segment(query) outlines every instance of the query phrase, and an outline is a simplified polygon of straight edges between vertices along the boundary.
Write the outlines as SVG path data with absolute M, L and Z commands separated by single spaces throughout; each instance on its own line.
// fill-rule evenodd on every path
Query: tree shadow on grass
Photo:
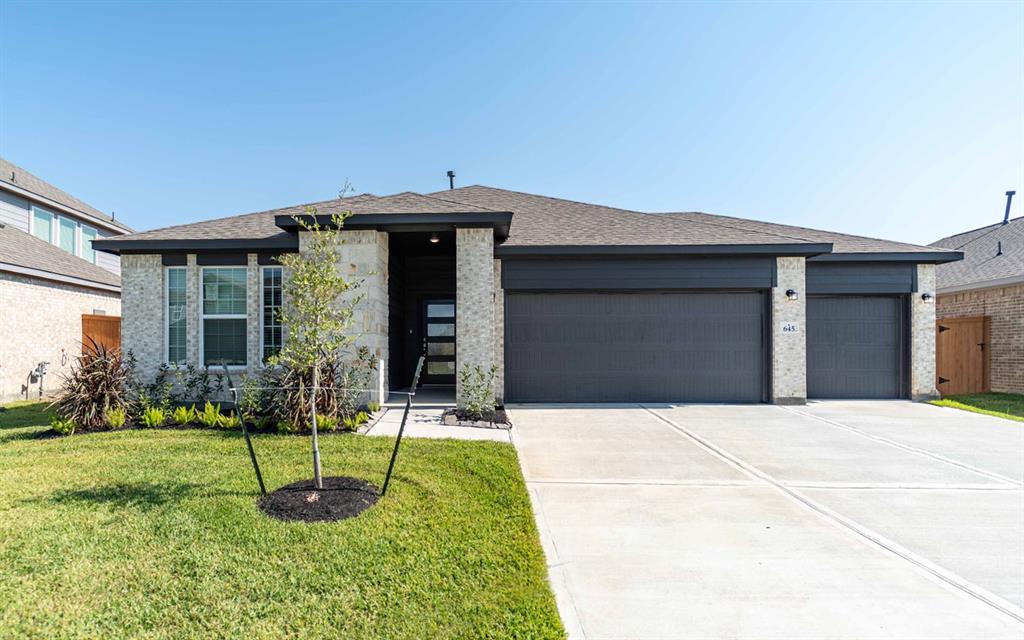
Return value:
M 48 405 L 46 402 L 38 402 L 24 403 L 20 402 L 5 406 L 0 411 L 0 430 L 49 425 L 52 413 L 47 409 Z
M 190 483 L 116 483 L 105 485 L 73 490 L 59 490 L 52 493 L 49 498 L 50 502 L 61 505 L 107 505 L 120 508 L 131 508 L 145 510 L 157 508 L 180 501 L 197 493 L 201 485 Z

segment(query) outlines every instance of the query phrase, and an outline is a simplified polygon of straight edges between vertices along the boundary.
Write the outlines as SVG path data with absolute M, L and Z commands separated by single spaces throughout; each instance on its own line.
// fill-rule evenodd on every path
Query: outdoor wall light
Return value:
M 929 293 L 923 293 L 921 296 L 921 300 L 926 303 L 930 303 L 933 299 L 933 296 Z
M 798 294 L 796 290 L 792 289 L 788 289 L 785 293 L 786 293 L 786 296 L 789 300 L 794 301 L 798 299 Z
M 429 241 L 430 243 L 435 244 L 439 243 L 440 240 L 437 234 L 438 233 L 433 233 L 430 238 Z

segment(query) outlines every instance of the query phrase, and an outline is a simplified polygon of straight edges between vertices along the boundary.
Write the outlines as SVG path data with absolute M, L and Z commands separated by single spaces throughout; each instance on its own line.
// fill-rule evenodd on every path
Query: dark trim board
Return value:
M 963 253 L 958 251 L 921 251 L 919 252 L 876 252 L 854 253 L 829 253 L 808 258 L 809 261 L 824 262 L 904 262 L 929 264 L 938 264 L 963 260 Z
M 670 244 L 662 245 L 533 245 L 503 246 L 495 248 L 495 257 L 556 256 L 610 256 L 707 255 L 724 256 L 747 255 L 796 256 L 814 256 L 832 251 L 832 243 L 781 243 L 779 244 L 742 244 L 698 245 Z
M 507 290 L 584 290 L 607 291 L 644 290 L 670 291 L 675 290 L 718 290 L 767 289 L 771 287 L 775 278 L 775 259 L 770 256 L 727 257 L 691 256 L 608 257 L 603 258 L 578 256 L 570 258 L 539 257 L 528 259 L 503 259 L 501 273 L 502 287 Z
M 414 231 L 447 231 L 459 228 L 494 228 L 496 242 L 503 242 L 508 236 L 513 214 L 509 212 L 490 211 L 492 212 L 468 212 L 464 213 L 358 214 L 349 216 L 344 223 L 344 228 L 348 230 L 376 230 L 393 232 Z M 275 225 L 290 232 L 298 232 L 301 228 L 300 221 L 307 224 L 314 222 L 322 226 L 332 226 L 333 216 L 320 214 L 314 215 L 303 214 L 299 216 L 275 215 Z
M 917 291 L 917 264 L 907 262 L 881 262 L 875 263 L 853 262 L 808 262 L 806 268 L 806 286 L 808 295 L 833 294 L 902 294 Z

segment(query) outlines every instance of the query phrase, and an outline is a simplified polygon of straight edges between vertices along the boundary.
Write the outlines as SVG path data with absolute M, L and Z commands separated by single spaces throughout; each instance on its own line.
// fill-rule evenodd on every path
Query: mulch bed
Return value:
M 258 507 L 269 516 L 283 521 L 331 522 L 355 517 L 376 503 L 380 497 L 378 488 L 361 478 L 343 477 L 323 477 L 323 489 L 315 490 L 313 480 L 303 480 L 281 487 L 258 500 Z
M 512 425 L 507 415 L 506 411 L 502 408 L 498 408 L 493 413 L 483 416 L 483 420 L 477 420 L 470 417 L 463 409 L 447 409 L 442 416 L 442 424 L 449 426 L 461 426 L 481 428 L 504 429 L 510 429 Z

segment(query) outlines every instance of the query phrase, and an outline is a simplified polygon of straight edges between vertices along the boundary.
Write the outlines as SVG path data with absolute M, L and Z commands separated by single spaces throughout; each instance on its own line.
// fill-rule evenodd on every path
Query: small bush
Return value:
M 317 416 L 318 430 L 325 432 L 336 431 L 340 427 L 341 421 L 335 416 L 331 416 L 319 414 Z M 311 432 L 312 426 L 310 423 L 309 428 Z
M 152 406 L 143 410 L 141 417 L 142 424 L 147 427 L 158 427 L 163 425 L 166 420 L 166 414 L 162 408 Z
M 215 407 L 210 401 L 206 401 L 203 410 L 196 413 L 196 418 L 200 424 L 207 428 L 217 428 L 220 424 L 221 416 L 219 403 Z
M 73 434 L 76 426 L 73 420 L 69 419 L 64 419 L 57 417 L 51 418 L 51 428 L 59 434 L 65 436 Z
M 82 430 L 95 430 L 105 428 L 105 414 L 108 409 L 126 409 L 129 403 L 126 390 L 129 373 L 119 351 L 90 339 L 83 346 L 83 353 L 75 359 L 70 372 L 64 376 L 60 394 L 53 404 L 58 415 L 63 419 L 70 420 Z
M 183 426 L 187 425 L 194 421 L 195 417 L 195 410 L 194 406 L 190 407 L 180 406 L 175 408 L 171 414 L 171 419 L 176 425 Z
M 235 413 L 225 415 L 221 415 L 219 419 L 219 426 L 224 429 L 239 429 L 241 424 L 240 418 Z
M 367 403 L 367 408 L 371 413 L 375 413 L 379 411 L 381 407 L 380 402 L 372 401 Z
M 347 416 L 342 419 L 342 423 L 346 431 L 355 431 L 364 423 L 368 422 L 369 418 L 368 414 L 362 411 L 360 411 L 351 416 Z
M 363 411 L 359 411 L 355 416 L 355 420 L 357 425 L 361 425 L 369 421 L 369 414 Z
M 494 377 L 497 369 L 493 366 L 488 370 L 482 369 L 478 364 L 471 367 L 467 365 L 462 368 L 459 373 L 462 393 L 462 408 L 472 420 L 488 419 L 493 415 L 495 407 L 494 384 Z
M 127 421 L 127 411 L 123 408 L 110 408 L 105 412 L 104 417 L 106 426 L 110 429 L 119 429 L 124 427 Z
M 276 429 L 277 433 L 284 435 L 298 433 L 299 431 L 294 424 L 286 421 L 278 421 L 276 424 Z

